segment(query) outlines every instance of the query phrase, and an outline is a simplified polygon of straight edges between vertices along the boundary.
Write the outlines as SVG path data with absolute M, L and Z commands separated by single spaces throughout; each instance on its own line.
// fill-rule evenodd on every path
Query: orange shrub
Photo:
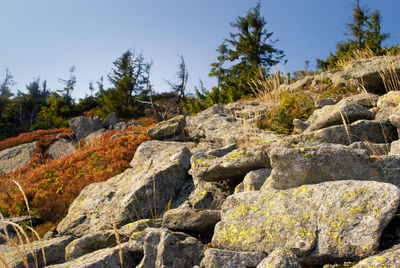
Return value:
M 56 223 L 62 219 L 66 214 L 69 206 L 85 186 L 91 183 L 106 180 L 120 173 L 130 166 L 129 164 L 138 146 L 144 141 L 149 140 L 147 130 L 151 125 L 147 127 L 133 126 L 124 131 L 110 131 L 106 133 L 96 141 L 89 144 L 85 145 L 75 153 L 61 159 L 48 162 L 30 169 L 10 173 L 5 176 L 0 177 L 0 185 L 12 185 L 11 180 L 14 179 L 19 181 L 24 189 L 27 197 L 31 206 L 31 210 L 36 212 L 42 219 Z M 4 213 L 14 216 L 23 213 L 21 194 L 16 191 L 15 187 L 10 190 L 6 190 L 2 187 L 3 191 L 0 190 L 0 210 Z M 129 134 L 118 137 L 113 140 L 111 136 L 117 133 L 122 133 L 129 131 L 140 131 L 140 134 Z M 43 154 L 41 159 L 46 159 L 47 155 Z M 45 145 L 49 140 L 40 141 Z

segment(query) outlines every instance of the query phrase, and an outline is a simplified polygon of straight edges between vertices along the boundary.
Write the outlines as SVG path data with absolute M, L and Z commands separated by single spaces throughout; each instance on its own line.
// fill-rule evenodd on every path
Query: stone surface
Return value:
M 385 227 L 395 215 L 400 199 L 400 190 L 395 186 L 387 183 L 354 181 L 336 181 L 304 186 L 285 190 L 257 191 L 238 193 L 227 198 L 222 210 L 222 220 L 216 225 L 212 242 L 216 248 L 238 251 L 258 251 L 269 253 L 280 247 L 290 248 L 299 258 L 302 264 L 323 264 L 332 261 L 357 260 L 361 257 L 370 256 L 378 250 L 380 237 Z
M 100 129 L 99 129 L 87 135 L 84 139 L 85 143 L 87 144 L 92 142 L 99 138 L 105 133 L 109 131 L 109 130 L 102 128 Z
M 57 265 L 47 266 L 50 268 L 68 268 L 72 267 L 77 268 L 103 268 L 105 267 L 110 268 L 131 267 L 135 267 L 140 261 L 143 255 L 133 253 L 129 251 L 128 243 L 122 243 L 121 247 L 117 246 L 110 248 L 102 249 L 89 254 L 83 256 L 77 259 Z M 122 261 L 123 265 L 121 265 L 120 258 L 120 254 L 122 254 Z
M 204 233 L 208 232 L 213 231 L 215 224 L 220 221 L 221 217 L 221 212 L 217 210 L 196 210 L 188 208 L 180 208 L 167 211 L 163 216 L 162 223 L 163 227 L 165 227 L 171 230 L 180 231 L 184 231 Z
M 106 118 L 102 120 L 102 126 L 106 129 L 112 129 L 114 125 L 118 124 L 120 121 L 120 119 L 117 113 L 116 112 L 112 112 L 114 113 L 109 114 Z
M 388 154 L 389 155 L 400 155 L 400 140 L 399 140 L 392 142 L 390 146 L 390 150 Z
M 32 216 L 18 216 L 20 217 L 6 218 L 0 218 L 0 234 L 4 235 L 8 235 L 11 238 L 16 238 L 17 236 L 16 229 L 19 230 L 15 225 L 16 224 L 21 226 L 22 225 L 35 226 L 44 222 L 40 219 Z M 1 235 L 0 238 L 0 245 L 6 243 L 6 241 Z
M 258 268 L 283 268 L 281 267 L 290 268 L 300 268 L 302 267 L 300 263 L 295 254 L 288 249 L 282 248 L 280 248 L 275 250 L 264 259 L 263 260 L 257 267 Z
M 123 131 L 128 127 L 126 123 L 124 122 L 120 122 L 112 126 L 113 131 L 114 130 Z
M 42 241 L 42 244 L 36 241 L 31 244 L 31 248 L 19 246 L 19 249 L 30 267 L 35 267 L 35 263 L 33 254 L 31 252 L 33 251 L 37 258 L 38 266 L 40 267 L 44 267 L 43 250 L 44 252 L 47 265 L 61 263 L 65 261 L 65 248 L 73 238 L 70 236 L 65 236 L 56 238 L 50 240 Z M 9 267 L 21 268 L 26 267 L 23 261 L 15 248 L 11 247 L 4 247 L 3 245 L 2 249 L 4 253 L 5 260 Z
M 73 144 L 69 141 L 64 139 L 60 139 L 60 140 L 54 142 L 48 147 L 47 152 L 49 153 L 50 159 L 58 159 L 69 155 L 75 152 L 75 148 Z
M 397 129 L 386 119 L 381 121 L 375 120 L 359 120 L 347 126 L 347 128 L 343 125 L 333 126 L 308 133 L 300 134 L 302 135 L 291 136 L 286 139 L 290 142 L 310 141 L 340 144 L 349 144 L 360 141 L 372 143 L 389 143 L 398 139 Z
M 241 252 L 224 250 L 211 248 L 205 251 L 204 258 L 201 262 L 200 267 L 203 268 L 214 268 L 233 267 L 238 268 L 255 267 L 267 256 L 260 252 Z
M 98 117 L 94 118 L 84 116 L 80 116 L 78 117 L 72 118 L 69 123 L 75 136 L 77 140 L 79 140 L 86 137 L 87 136 L 91 133 L 96 131 L 97 130 L 102 128 L 101 120 Z
M 165 229 L 159 229 L 147 228 L 148 233 L 145 239 L 144 248 L 144 256 L 141 262 L 137 267 L 139 268 L 156 267 L 184 268 L 199 265 L 204 255 L 204 247 L 198 240 L 183 233 L 173 233 Z
M 235 189 L 234 193 L 236 193 L 246 191 L 256 191 L 260 190 L 266 180 L 270 175 L 272 171 L 273 170 L 268 168 L 266 169 L 262 169 L 251 171 L 247 173 L 242 183 L 239 184 Z
M 0 151 L 0 174 L 9 172 L 20 168 L 26 165 L 30 160 L 36 148 L 36 142 L 32 142 L 10 148 Z
M 367 151 L 368 155 L 380 156 L 384 155 L 388 155 L 388 153 L 390 149 L 390 145 L 388 144 L 384 144 L 365 142 L 363 142 L 359 141 L 361 142 L 356 142 L 349 145 L 349 148 L 358 149 L 362 149 Z
M 397 109 L 396 108 L 400 103 L 400 92 L 398 91 L 391 91 L 386 94 L 382 96 L 378 99 L 377 106 L 379 110 L 376 115 L 377 120 L 378 119 L 386 119 L 390 117 Z
M 352 267 L 356 268 L 360 268 L 379 267 L 400 267 L 400 245 L 397 245 L 390 249 L 373 256 L 367 258 L 361 261 Z
M 378 103 L 379 96 L 375 94 L 369 93 L 364 92 L 364 93 L 357 94 L 349 97 L 344 98 L 349 101 L 365 107 L 367 108 L 371 108 L 377 106 L 377 101 Z
M 59 224 L 57 228 L 58 232 L 62 234 L 69 234 L 82 235 L 104 229 L 108 229 L 111 223 L 111 217 L 113 217 L 118 227 L 141 218 L 151 218 L 162 214 L 168 203 L 178 195 L 182 186 L 188 179 L 188 171 L 190 164 L 190 158 L 191 154 L 188 148 L 177 143 L 168 143 L 164 146 L 156 146 L 160 143 L 145 144 L 148 142 L 145 142 L 140 145 L 132 162 L 132 168 L 106 181 L 91 184 L 83 189 L 80 194 L 71 205 L 67 215 Z M 144 157 L 148 152 L 153 152 L 152 156 Z
M 180 115 L 172 118 L 166 121 L 159 123 L 153 127 L 148 130 L 148 133 L 151 138 L 151 139 L 162 140 L 176 136 L 182 133 L 186 123 L 184 115 Z
M 314 106 L 317 108 L 321 108 L 328 105 L 333 105 L 337 103 L 337 101 L 331 98 L 327 98 L 325 99 L 319 99 L 314 102 Z
M 191 159 L 191 165 L 190 174 L 204 181 L 212 182 L 221 180 L 242 178 L 249 172 L 256 169 L 270 167 L 269 158 L 266 148 L 263 144 L 259 146 L 253 146 L 249 148 L 239 148 L 221 157 L 216 157 L 207 153 L 201 154 L 194 154 Z
M 344 121 L 348 124 L 361 119 L 366 119 L 370 120 L 374 119 L 374 114 L 364 107 L 362 106 L 346 100 L 343 100 L 338 103 L 334 105 L 329 105 L 325 106 L 320 109 L 314 111 L 314 112 L 307 120 L 308 128 L 303 131 L 307 133 L 320 129 L 336 125 L 341 125 Z
M 306 184 L 313 184 L 327 181 L 342 180 L 371 180 L 391 183 L 400 186 L 400 157 L 394 156 L 369 156 L 365 150 L 353 149 L 343 145 L 331 144 L 324 144 L 306 143 L 294 146 L 277 144 L 272 147 L 270 154 L 271 160 L 271 164 L 273 168 L 271 175 L 272 184 L 275 189 L 285 189 L 300 186 Z

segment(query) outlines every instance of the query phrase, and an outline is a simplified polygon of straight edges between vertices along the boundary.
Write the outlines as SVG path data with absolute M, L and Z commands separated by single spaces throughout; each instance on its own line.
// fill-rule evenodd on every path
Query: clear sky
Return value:
M 215 50 L 233 29 L 230 25 L 238 15 L 244 16 L 248 10 L 256 5 L 257 0 L 0 0 L 0 80 L 4 79 L 5 69 L 9 68 L 17 83 L 14 88 L 25 92 L 25 86 L 36 77 L 47 80 L 49 88 L 53 90 L 63 88 L 57 78 L 68 78 L 68 70 L 73 64 L 76 68 L 77 85 L 72 97 L 79 98 L 89 94 L 88 85 L 90 81 L 95 82 L 102 76 L 106 77 L 113 66 L 112 62 L 130 47 L 142 53 L 146 59 L 154 62 L 150 78 L 157 92 L 170 90 L 165 80 L 173 80 L 177 69 L 179 53 L 184 56 L 190 74 L 188 88 L 190 92 L 201 78 L 208 89 L 217 83 L 208 76 L 210 64 L 216 60 L 217 54 Z M 267 22 L 266 29 L 274 33 L 272 38 L 280 40 L 274 45 L 285 52 L 288 63 L 283 67 L 285 72 L 292 72 L 304 68 L 307 59 L 315 66 L 315 58 L 326 58 L 335 47 L 336 42 L 347 38 L 345 24 L 350 22 L 353 0 L 262 0 L 261 11 Z M 399 0 L 362 0 L 361 3 L 372 9 L 379 9 L 383 17 L 382 32 L 392 34 L 385 44 L 392 45 L 400 42 Z

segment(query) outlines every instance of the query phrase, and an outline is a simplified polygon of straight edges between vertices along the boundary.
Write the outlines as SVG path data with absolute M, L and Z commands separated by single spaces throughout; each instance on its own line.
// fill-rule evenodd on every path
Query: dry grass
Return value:
M 400 62 L 400 56 L 394 57 L 391 55 L 389 55 L 384 57 L 383 61 L 381 63 L 381 69 L 379 73 L 383 81 L 385 88 L 387 92 L 392 91 L 400 91 L 400 74 L 397 72 L 396 67 L 396 63 Z
M 253 80 L 250 86 L 254 94 L 259 101 L 265 103 L 278 103 L 280 100 L 280 93 L 279 89 L 281 85 L 290 83 L 284 76 L 282 70 L 278 70 L 278 68 L 274 68 L 273 73 L 265 77 L 261 72 L 260 74 L 261 80 Z
M 368 59 L 373 57 L 377 55 L 368 47 L 367 48 L 361 49 L 356 49 L 350 52 L 346 57 L 342 58 L 337 61 L 336 65 L 338 69 L 342 69 L 350 65 L 355 61 Z

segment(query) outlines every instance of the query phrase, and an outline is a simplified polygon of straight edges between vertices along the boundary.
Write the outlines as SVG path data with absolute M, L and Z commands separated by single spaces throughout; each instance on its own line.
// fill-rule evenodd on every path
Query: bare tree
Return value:
M 180 62 L 178 66 L 178 70 L 176 73 L 178 80 L 175 84 L 169 81 L 167 81 L 173 92 L 175 92 L 177 95 L 178 114 L 182 114 L 183 112 L 181 103 L 186 101 L 186 99 L 185 92 L 187 83 L 189 76 L 186 65 L 183 55 L 178 55 Z

